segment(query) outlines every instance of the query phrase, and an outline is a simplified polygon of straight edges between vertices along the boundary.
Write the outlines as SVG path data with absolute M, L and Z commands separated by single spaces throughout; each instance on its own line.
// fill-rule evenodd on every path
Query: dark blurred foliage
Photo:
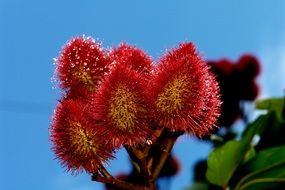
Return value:
M 255 148 L 257 151 L 272 147 L 284 145 L 285 144 L 285 140 L 284 136 L 285 132 L 285 123 L 284 119 L 281 118 L 280 115 L 275 112 L 272 112 L 269 114 L 267 127 L 266 127 L 261 131 L 259 135 L 262 137 L 259 141 Z
M 240 106 L 240 101 L 253 101 L 257 96 L 259 92 L 259 87 L 256 82 L 256 78 L 260 72 L 260 64 L 258 60 L 253 56 L 248 54 L 242 56 L 236 63 L 227 59 L 223 59 L 216 61 L 208 61 L 207 63 L 212 69 L 218 80 L 221 92 L 222 106 L 222 112 L 218 122 L 218 126 L 229 127 L 238 119 L 244 116 L 243 110 Z
M 206 181 L 206 177 L 205 175 L 207 168 L 207 161 L 205 160 L 199 160 L 194 167 L 194 181 Z

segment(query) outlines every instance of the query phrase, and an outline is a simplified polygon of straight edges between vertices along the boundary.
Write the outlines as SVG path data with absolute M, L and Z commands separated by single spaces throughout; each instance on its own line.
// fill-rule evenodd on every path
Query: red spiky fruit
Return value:
M 97 92 L 91 100 L 91 102 L 93 109 L 94 117 L 102 127 L 107 128 L 110 134 L 108 138 L 113 139 L 113 144 L 117 146 L 126 145 L 135 145 L 139 143 L 144 143 L 149 135 L 150 130 L 147 121 L 149 109 L 146 100 L 145 91 L 144 93 L 145 84 L 144 75 L 142 75 L 132 69 L 125 64 L 118 64 L 112 71 L 101 85 Z
M 152 70 L 152 60 L 145 52 L 138 48 L 134 46 L 129 45 L 125 43 L 121 43 L 118 47 L 112 50 L 110 57 L 112 57 L 114 64 L 125 64 L 136 71 L 137 71 L 144 74 L 150 74 L 150 73 Z
M 64 99 L 63 101 L 59 102 L 54 113 L 52 123 L 50 130 L 50 138 L 53 145 L 52 149 L 55 153 L 57 157 L 60 161 L 62 165 L 66 167 L 68 171 L 70 171 L 75 174 L 83 171 L 84 170 L 91 173 L 97 172 L 97 165 L 105 162 L 109 159 L 112 158 L 113 148 L 106 139 L 104 130 L 95 125 L 93 118 L 89 114 L 87 106 L 82 102 L 78 100 L 72 100 Z
M 219 114 L 219 110 L 215 108 L 220 106 L 219 95 L 218 87 L 209 87 L 210 84 L 216 85 L 215 80 L 209 71 L 207 66 L 201 58 L 196 52 L 194 45 L 191 43 L 184 43 L 177 48 L 172 50 L 166 55 L 160 59 L 159 64 L 152 80 L 153 84 L 149 91 L 150 102 L 154 107 L 156 111 L 156 120 L 160 125 L 165 127 L 172 131 L 177 131 L 188 132 L 195 135 L 200 136 L 207 134 L 210 130 L 215 122 Z M 214 111 L 212 118 L 207 118 L 204 114 Z M 208 119 L 213 120 L 212 122 L 204 121 Z M 212 100 L 213 97 L 217 97 L 217 100 Z
M 72 39 L 64 46 L 56 62 L 56 74 L 59 80 L 59 86 L 64 89 L 71 89 L 75 90 L 79 87 L 84 87 L 87 89 L 92 91 L 96 89 L 98 84 L 102 79 L 108 70 L 108 65 L 110 64 L 110 60 L 106 54 L 106 52 L 102 49 L 100 44 L 90 37 L 81 36 Z

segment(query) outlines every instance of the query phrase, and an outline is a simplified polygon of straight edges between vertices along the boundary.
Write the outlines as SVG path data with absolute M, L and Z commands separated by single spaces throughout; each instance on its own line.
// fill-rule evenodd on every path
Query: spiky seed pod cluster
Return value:
M 155 112 L 156 122 L 172 131 L 177 131 L 188 132 L 197 136 L 201 136 L 207 134 L 215 124 L 216 118 L 218 117 L 220 104 L 218 84 L 215 81 L 214 76 L 209 72 L 208 68 L 204 62 L 196 52 L 194 45 L 191 43 L 184 43 L 161 58 L 154 74 L 152 81 L 152 87 L 149 92 L 150 101 L 154 105 L 156 113 Z
M 89 95 L 95 93 L 99 85 L 108 71 L 111 61 L 106 50 L 103 49 L 100 44 L 90 37 L 80 36 L 70 40 L 63 48 L 56 62 L 56 75 L 59 85 L 65 92 L 64 96 L 56 108 L 50 129 L 50 137 L 53 144 L 53 150 L 58 158 L 65 167 L 73 173 L 77 173 L 84 170 L 91 173 L 97 172 L 98 166 L 113 158 L 113 153 L 115 148 L 106 137 L 106 131 L 101 128 L 99 128 L 91 114 L 88 103 L 88 99 Z
M 83 101 L 68 100 L 64 100 L 58 103 L 56 110 L 53 116 L 53 121 L 50 129 L 51 135 L 51 140 L 53 144 L 53 150 L 58 157 L 61 161 L 62 165 L 66 166 L 67 170 L 77 173 L 84 169 L 91 173 L 97 171 L 97 165 L 105 162 L 112 157 L 113 152 L 113 148 L 107 143 L 104 130 L 100 129 L 95 123 L 94 119 L 90 116 L 86 106 Z
M 84 170 L 88 172 L 96 172 L 99 165 L 113 157 L 113 152 L 122 145 L 137 146 L 146 143 L 148 139 L 153 137 L 154 126 L 171 131 L 185 132 L 199 136 L 208 134 L 215 125 L 219 112 L 220 103 L 219 94 L 219 89 L 214 77 L 196 51 L 194 45 L 190 43 L 185 43 L 169 52 L 158 61 L 158 66 L 154 68 L 152 59 L 140 49 L 123 43 L 110 51 L 104 50 L 101 45 L 91 38 L 83 36 L 75 38 L 69 41 L 60 54 L 56 62 L 56 74 L 60 87 L 64 90 L 65 95 L 56 108 L 50 131 L 54 152 L 68 170 L 76 172 Z

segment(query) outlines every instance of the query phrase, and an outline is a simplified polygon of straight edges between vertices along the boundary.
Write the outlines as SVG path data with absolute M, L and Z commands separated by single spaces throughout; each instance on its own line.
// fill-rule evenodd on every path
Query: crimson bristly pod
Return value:
M 116 64 L 110 73 L 105 79 L 100 86 L 97 93 L 93 94 L 90 100 L 93 116 L 100 126 L 107 129 L 109 134 L 106 138 L 112 139 L 112 141 L 115 146 L 128 145 L 132 146 L 141 144 L 146 142 L 147 138 L 151 135 L 150 129 L 148 124 L 149 110 L 146 99 L 145 90 L 146 81 L 143 74 L 134 70 L 126 64 Z
M 122 43 L 116 48 L 112 49 L 110 56 L 113 62 L 113 64 L 123 64 L 127 65 L 132 69 L 138 72 L 148 75 L 150 74 L 153 68 L 152 62 L 153 62 L 151 57 L 147 55 L 144 51 L 134 46 L 132 46 L 126 43 Z
M 209 122 L 203 121 L 208 119 L 208 118 L 204 116 L 214 108 L 215 112 L 219 110 L 213 107 L 212 103 L 218 103 L 214 106 L 220 107 L 219 95 L 219 91 L 211 89 L 208 84 L 215 80 L 211 75 L 209 70 L 202 58 L 198 54 L 193 44 L 191 43 L 182 43 L 179 47 L 172 50 L 164 56 L 160 58 L 156 71 L 151 80 L 152 81 L 152 85 L 149 90 L 149 95 L 150 101 L 156 110 L 155 115 L 158 123 L 171 131 L 187 132 L 197 136 L 205 135 L 213 126 L 209 126 L 214 122 Z M 215 113 L 210 119 L 216 121 L 218 113 Z M 217 97 L 217 101 L 212 101 L 211 97 Z M 210 97 L 209 92 L 213 93 Z
M 58 57 L 55 62 L 56 66 L 56 76 L 60 87 L 66 90 L 75 90 L 83 87 L 91 91 L 96 90 L 98 85 L 109 69 L 110 60 L 106 51 L 101 46 L 100 42 L 95 41 L 93 38 L 84 36 L 77 36 L 79 37 L 72 38 L 62 49 Z
M 89 173 L 96 173 L 99 167 L 113 157 L 114 148 L 106 138 L 104 130 L 96 125 L 96 123 L 89 113 L 89 110 L 85 103 L 79 100 L 74 100 L 64 99 L 59 102 L 56 108 L 52 119 L 52 123 L 50 129 L 50 139 L 52 143 L 52 149 L 62 165 L 69 171 L 75 174 L 85 171 Z
M 144 87 L 143 87 L 144 92 L 146 90 L 148 85 L 149 85 L 149 80 L 154 68 L 153 61 L 151 57 L 145 52 L 141 49 L 133 45 L 132 45 L 125 43 L 120 43 L 118 47 L 112 48 L 109 55 L 112 61 L 112 67 L 122 64 L 141 75 L 140 80 L 144 80 L 142 83 Z M 147 122 L 148 128 L 156 129 L 153 125 L 152 117 L 151 117 L 147 119 L 144 119 L 148 121 Z M 155 135 L 154 133 L 153 138 L 155 138 L 156 134 Z M 152 109 L 148 106 L 147 105 L 148 109 Z M 151 134 L 149 138 L 150 140 L 152 135 Z

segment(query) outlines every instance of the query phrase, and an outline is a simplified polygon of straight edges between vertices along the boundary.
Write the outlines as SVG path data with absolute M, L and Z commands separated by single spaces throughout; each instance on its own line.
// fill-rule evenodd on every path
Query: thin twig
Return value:
M 113 178 L 113 177 L 105 168 L 102 164 L 99 164 L 98 167 L 99 172 L 104 176 L 102 177 L 109 178 Z
M 132 184 L 115 178 L 111 177 L 112 178 L 107 178 L 103 176 L 97 174 L 93 174 L 92 176 L 92 180 L 95 181 L 107 184 L 112 184 L 114 186 L 118 188 L 121 188 L 127 190 L 148 190 L 148 188 L 143 186 Z

